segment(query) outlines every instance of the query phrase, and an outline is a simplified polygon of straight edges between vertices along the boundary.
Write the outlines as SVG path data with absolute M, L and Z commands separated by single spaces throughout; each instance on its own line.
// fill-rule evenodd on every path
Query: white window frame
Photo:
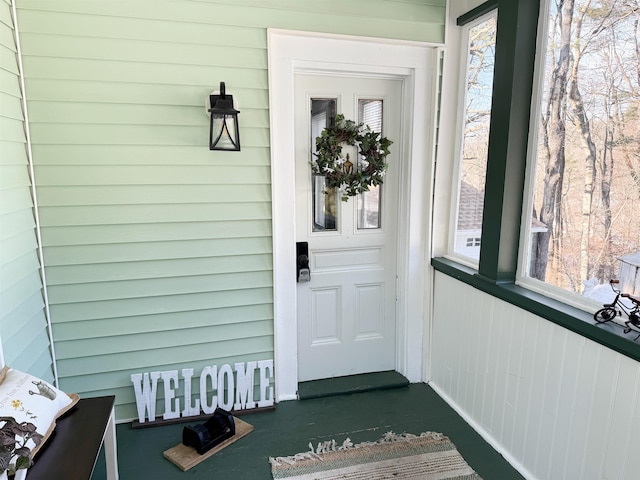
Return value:
M 469 34 L 471 29 L 493 17 L 497 17 L 499 9 L 495 9 L 460 27 L 461 31 L 459 51 L 459 67 L 457 99 L 458 108 L 456 117 L 454 157 L 451 188 L 451 204 L 449 220 L 449 226 L 446 257 L 458 263 L 477 269 L 479 264 L 479 260 L 464 255 L 455 251 L 457 228 L 457 222 L 459 210 L 459 199 L 461 184 L 461 169 L 464 139 L 464 123 L 466 110 L 467 90 L 466 86 L 469 69 Z
M 521 224 L 518 263 L 515 283 L 527 289 L 579 309 L 592 313 L 603 306 L 600 303 L 578 294 L 527 276 L 531 248 L 530 241 L 532 232 L 531 215 L 533 209 L 537 155 L 539 122 L 544 83 L 546 71 L 545 62 L 549 24 L 549 16 L 550 0 L 541 0 L 538 24 L 537 43 L 532 94 L 527 161 L 523 199 L 523 206 Z

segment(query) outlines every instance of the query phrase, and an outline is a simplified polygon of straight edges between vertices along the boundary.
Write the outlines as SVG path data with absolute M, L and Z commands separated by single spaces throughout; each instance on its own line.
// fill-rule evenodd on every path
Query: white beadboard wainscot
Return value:
M 640 363 L 526 311 L 495 298 L 441 273 L 436 273 L 432 355 L 431 364 L 432 386 L 456 408 L 469 422 L 528 478 L 543 480 L 605 479 L 628 480 L 640 478 L 640 455 L 636 452 L 640 441 Z

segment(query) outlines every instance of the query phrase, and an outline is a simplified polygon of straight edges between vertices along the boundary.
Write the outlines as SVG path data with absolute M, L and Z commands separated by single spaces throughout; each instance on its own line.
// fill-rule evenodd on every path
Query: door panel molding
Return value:
M 426 381 L 426 358 L 430 317 L 430 282 L 427 274 L 430 231 L 430 216 L 435 128 L 434 120 L 436 56 L 436 46 L 424 43 L 268 29 L 268 40 L 271 143 L 274 295 L 274 348 L 276 401 L 297 399 L 298 370 L 296 306 L 295 251 L 295 190 L 294 111 L 294 76 L 298 73 L 314 73 L 399 79 L 403 81 L 403 137 L 400 141 L 404 161 L 400 166 L 400 184 L 399 211 L 405 213 L 399 217 L 398 240 L 398 299 L 396 347 L 396 370 L 413 382 Z
M 312 255 L 311 259 L 314 271 L 319 272 L 324 272 L 340 270 L 346 267 L 353 269 L 375 269 L 383 267 L 383 247 L 371 247 L 366 248 L 331 250 L 316 250 Z

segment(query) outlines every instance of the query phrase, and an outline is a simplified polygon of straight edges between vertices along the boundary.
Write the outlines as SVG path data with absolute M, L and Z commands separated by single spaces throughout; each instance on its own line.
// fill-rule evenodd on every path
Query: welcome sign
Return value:
M 271 407 L 274 403 L 274 392 L 272 384 L 273 374 L 273 359 L 260 361 L 252 361 L 244 363 L 235 363 L 233 368 L 229 365 L 204 367 L 195 381 L 199 382 L 199 394 L 194 397 L 192 390 L 194 379 L 194 368 L 185 368 L 181 370 L 158 371 L 132 374 L 131 379 L 134 389 L 139 423 L 156 421 L 156 405 L 159 383 L 161 383 L 164 396 L 164 411 L 161 419 L 168 420 L 205 414 L 213 414 L 217 406 L 228 411 L 248 410 L 260 407 Z M 254 398 L 254 385 L 258 385 L 257 398 Z M 182 397 L 177 395 L 182 385 Z

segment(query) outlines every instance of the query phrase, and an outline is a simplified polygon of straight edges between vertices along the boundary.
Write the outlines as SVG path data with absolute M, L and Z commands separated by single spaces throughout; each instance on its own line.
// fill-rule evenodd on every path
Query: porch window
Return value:
M 454 191 L 458 191 L 455 214 L 454 228 L 450 235 L 450 254 L 463 262 L 477 265 L 481 249 L 468 247 L 479 246 L 482 226 L 489 134 L 491 114 L 492 90 L 495 55 L 497 10 L 494 10 L 463 26 L 463 52 L 464 66 L 460 86 L 460 94 L 464 101 L 464 111 L 458 133 L 457 174 L 454 178 Z M 469 231 L 477 231 L 478 245 L 469 244 L 469 240 L 464 241 Z
M 591 2 L 587 0 L 489 0 L 457 19 L 461 27 L 499 7 L 495 47 L 495 69 L 485 181 L 480 252 L 477 266 L 469 268 L 450 254 L 432 259 L 432 265 L 439 271 L 606 346 L 640 362 L 640 346 L 620 328 L 595 324 L 592 312 L 609 300 L 605 295 L 610 277 L 620 277 L 622 291 L 640 295 L 640 134 L 639 114 L 640 108 L 640 13 L 635 2 Z
M 544 229 L 535 232 L 527 222 L 520 281 L 527 286 L 572 302 L 579 306 L 585 298 L 599 304 L 613 299 L 613 293 L 608 284 L 610 279 L 621 277 L 623 291 L 640 295 L 640 276 L 626 275 L 626 260 L 640 254 L 640 108 L 640 13 L 637 2 L 598 2 L 599 8 L 591 0 L 576 0 L 562 2 L 548 1 L 543 3 L 546 20 L 542 41 L 545 45 L 537 98 L 532 107 L 536 137 L 530 143 L 532 163 L 527 211 Z

